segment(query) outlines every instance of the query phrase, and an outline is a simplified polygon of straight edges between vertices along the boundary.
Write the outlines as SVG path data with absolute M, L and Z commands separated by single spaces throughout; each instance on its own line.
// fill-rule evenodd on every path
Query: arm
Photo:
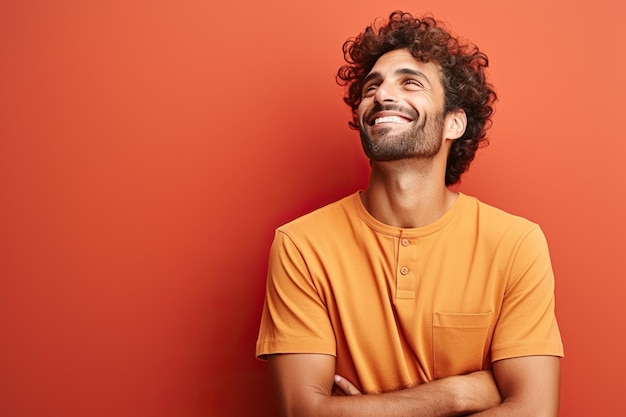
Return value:
M 494 365 L 494 371 L 504 400 L 501 404 L 479 413 L 471 415 L 478 416 L 526 416 L 553 417 L 558 415 L 559 395 L 559 372 L 560 362 L 558 357 L 550 356 L 531 356 L 498 361 Z M 340 378 L 334 382 L 342 395 L 361 395 L 357 388 L 345 379 Z
M 480 413 L 474 414 L 474 416 L 489 417 L 505 416 L 510 417 L 522 416 L 543 417 L 554 417 L 558 416 L 559 400 L 560 358 L 555 356 L 528 356 L 496 361 L 493 365 L 494 375 L 503 399 L 502 403 L 490 409 Z
M 503 399 L 502 404 L 476 415 L 481 417 L 496 416 L 511 416 L 553 417 L 558 416 L 560 372 L 560 357 L 563 353 L 561 340 L 554 312 L 554 279 L 546 239 L 539 228 L 535 228 L 523 238 L 513 255 L 513 261 L 501 312 L 492 345 L 493 370 L 495 379 Z
M 454 376 L 403 390 L 383 394 L 367 395 L 333 396 L 332 392 L 334 381 L 335 359 L 332 355 L 310 354 L 277 354 L 268 357 L 269 364 L 282 415 L 289 417 L 338 417 L 355 416 L 364 417 L 457 416 L 479 411 L 492 407 L 500 402 L 500 396 L 489 371 L 483 371 L 464 376 Z

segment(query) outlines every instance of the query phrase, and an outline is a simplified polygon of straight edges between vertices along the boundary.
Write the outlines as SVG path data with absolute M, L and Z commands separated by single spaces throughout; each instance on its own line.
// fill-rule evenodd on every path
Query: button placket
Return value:
M 398 247 L 397 280 L 397 290 L 396 297 L 399 299 L 415 299 L 416 279 L 414 268 L 416 260 L 416 248 L 411 239 L 401 236 L 398 241 Z

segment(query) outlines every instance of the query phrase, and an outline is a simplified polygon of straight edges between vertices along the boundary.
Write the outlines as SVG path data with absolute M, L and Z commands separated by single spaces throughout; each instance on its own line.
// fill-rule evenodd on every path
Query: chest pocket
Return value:
M 488 347 L 486 343 L 489 329 L 491 325 L 493 312 L 472 314 L 434 312 L 433 317 L 433 341 L 434 363 L 434 375 L 436 379 L 454 375 L 465 374 L 482 369 Z

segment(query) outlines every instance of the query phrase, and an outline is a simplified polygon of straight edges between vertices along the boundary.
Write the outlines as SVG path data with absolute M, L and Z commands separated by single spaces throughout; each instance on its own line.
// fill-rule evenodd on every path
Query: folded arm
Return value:
M 494 365 L 494 372 L 504 400 L 499 404 L 482 412 L 471 415 L 475 416 L 491 417 L 503 416 L 510 417 L 521 416 L 544 417 L 554 417 L 558 416 L 559 400 L 559 374 L 560 362 L 558 357 L 550 356 L 529 356 L 498 361 Z M 335 386 L 342 395 L 362 395 L 355 386 L 343 378 L 335 378 Z
M 463 376 L 454 376 L 403 390 L 381 394 L 367 395 L 333 396 L 332 392 L 334 383 L 335 358 L 329 355 L 311 354 L 278 354 L 269 356 L 269 363 L 282 414 L 288 417 L 344 417 L 357 415 L 361 417 L 456 416 L 465 415 L 485 410 L 500 403 L 500 396 L 490 371 L 483 371 Z
M 497 361 L 493 365 L 494 376 L 503 399 L 502 403 L 497 406 L 473 415 L 483 417 L 495 417 L 499 416 L 514 417 L 522 416 L 543 417 L 558 417 L 559 399 L 560 367 L 560 358 L 555 356 L 528 356 Z

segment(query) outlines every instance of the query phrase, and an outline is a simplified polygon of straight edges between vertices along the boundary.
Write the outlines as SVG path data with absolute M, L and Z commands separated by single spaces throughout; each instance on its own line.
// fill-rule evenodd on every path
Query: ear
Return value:
M 467 124 L 467 117 L 465 111 L 462 109 L 457 109 L 451 111 L 447 113 L 444 119 L 444 136 L 446 139 L 453 140 L 460 138 L 464 134 Z

